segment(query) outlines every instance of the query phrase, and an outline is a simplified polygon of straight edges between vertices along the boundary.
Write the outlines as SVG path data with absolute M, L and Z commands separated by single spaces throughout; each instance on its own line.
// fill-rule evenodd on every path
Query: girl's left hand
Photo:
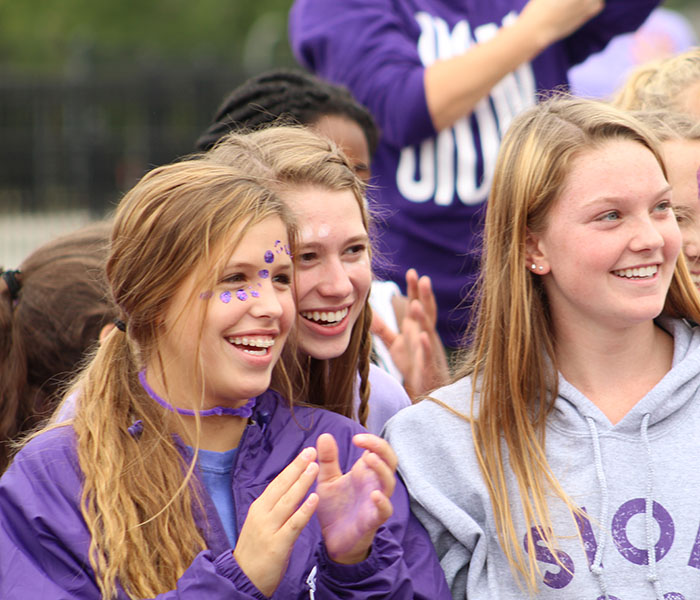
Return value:
M 393 509 L 390 499 L 396 483 L 395 472 L 398 460 L 393 450 L 385 440 L 372 434 L 358 434 L 353 437 L 353 443 L 366 450 L 347 474 L 343 474 L 339 467 L 337 443 L 331 434 L 322 434 L 317 441 L 319 470 L 316 492 L 320 498 L 317 513 L 327 551 L 332 560 L 339 563 L 352 564 L 360 562 L 368 556 L 377 529 L 391 516 Z

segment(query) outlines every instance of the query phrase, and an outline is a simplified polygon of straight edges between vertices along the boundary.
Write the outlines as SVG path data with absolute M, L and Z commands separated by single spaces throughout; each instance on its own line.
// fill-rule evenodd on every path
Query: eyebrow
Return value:
M 227 264 L 224 268 L 224 272 L 244 270 L 260 270 L 260 263 L 240 262 L 233 262 Z M 285 253 L 281 253 L 275 256 L 275 261 L 272 263 L 266 263 L 265 268 L 269 269 L 280 265 L 283 267 L 292 266 L 291 258 Z M 277 262 L 282 256 L 286 256 L 287 261 L 281 262 Z
M 627 201 L 630 197 L 620 196 L 601 196 L 603 197 L 598 197 L 583 205 L 584 208 L 594 207 L 599 204 L 604 204 L 610 202 L 623 201 Z M 668 185 L 653 196 L 653 199 L 657 199 L 663 196 L 672 191 L 672 186 Z
M 343 242 L 344 245 L 356 243 L 360 242 L 364 242 L 369 243 L 369 236 L 366 232 L 349 238 Z M 312 247 L 322 246 L 323 242 L 316 240 L 311 240 L 305 243 L 302 238 L 299 245 L 305 248 Z

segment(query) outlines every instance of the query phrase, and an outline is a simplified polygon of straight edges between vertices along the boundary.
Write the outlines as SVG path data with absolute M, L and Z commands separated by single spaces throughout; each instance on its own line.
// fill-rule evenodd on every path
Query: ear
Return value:
M 541 275 L 549 273 L 550 269 L 544 244 L 540 236 L 528 230 L 526 241 L 526 259 L 527 261 L 526 268 L 536 274 Z

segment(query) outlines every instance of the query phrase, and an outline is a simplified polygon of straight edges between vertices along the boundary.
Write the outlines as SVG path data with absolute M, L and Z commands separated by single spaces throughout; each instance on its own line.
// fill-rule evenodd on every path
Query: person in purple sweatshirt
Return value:
M 296 406 L 268 387 L 295 318 L 292 257 L 298 233 L 284 205 L 268 187 L 234 167 L 198 160 L 189 160 L 153 169 L 125 196 L 116 211 L 105 275 L 120 315 L 115 329 L 107 335 L 68 393 L 73 395 L 72 418 L 51 424 L 28 439 L 0 480 L 0 596 L 3 600 L 176 598 L 180 599 L 449 598 L 445 580 L 425 530 L 410 513 L 406 490 L 395 478 L 396 456 L 386 442 L 341 415 L 316 407 Z M 284 392 L 284 372 L 275 374 Z
M 289 37 L 298 61 L 326 79 L 346 85 L 357 99 L 369 108 L 383 133 L 372 164 L 377 201 L 387 213 L 377 253 L 393 264 L 377 273 L 401 284 L 408 266 L 431 277 L 439 308 L 438 331 L 447 347 L 458 347 L 468 316 L 465 300 L 478 275 L 478 251 L 484 207 L 492 180 L 500 140 L 515 115 L 536 102 L 538 93 L 567 84 L 567 70 L 604 46 L 614 35 L 638 28 L 659 0 L 450 0 L 442 3 L 435 0 L 296 0 L 290 12 Z

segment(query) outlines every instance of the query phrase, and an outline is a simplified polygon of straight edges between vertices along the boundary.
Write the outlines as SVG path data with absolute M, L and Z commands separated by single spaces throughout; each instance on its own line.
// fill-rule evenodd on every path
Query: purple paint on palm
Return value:
M 270 263 L 274 262 L 274 256 L 273 252 L 269 250 L 265 252 L 264 259 L 266 263 L 270 264 Z
M 220 294 L 220 300 L 224 303 L 229 303 L 231 299 L 231 292 L 229 291 L 225 291 Z
M 244 301 L 248 299 L 248 296 L 244 290 L 238 290 L 236 293 L 237 298 L 242 301 Z
M 269 272 L 267 269 L 263 269 L 258 272 L 259 277 L 263 279 L 265 279 L 269 277 Z
M 382 490 L 382 485 L 376 473 L 365 465 L 356 464 L 350 472 L 328 486 L 334 491 L 327 490 L 326 484 L 319 484 L 316 490 L 320 497 L 317 513 L 322 529 L 327 548 L 332 555 L 338 556 L 350 551 L 366 533 L 375 528 L 378 520 L 378 510 L 370 496 L 374 490 Z

